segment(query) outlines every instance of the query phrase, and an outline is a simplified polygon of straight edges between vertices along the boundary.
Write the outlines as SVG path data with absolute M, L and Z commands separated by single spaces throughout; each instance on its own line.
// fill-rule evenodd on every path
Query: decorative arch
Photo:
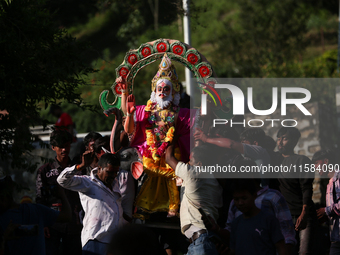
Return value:
M 216 83 L 215 79 L 212 78 L 213 74 L 213 69 L 204 56 L 199 53 L 196 49 L 188 45 L 177 40 L 167 39 L 159 39 L 155 41 L 142 44 L 138 49 L 131 50 L 126 53 L 123 63 L 116 68 L 116 77 L 122 76 L 126 79 L 129 92 L 129 94 L 133 94 L 133 86 L 134 80 L 138 72 L 145 67 L 163 57 L 165 52 L 170 59 L 182 64 L 191 71 L 199 82 L 204 83 Z M 110 90 L 103 90 L 99 98 L 100 104 L 103 110 L 107 110 L 113 107 L 121 108 L 121 94 L 122 94 L 120 86 L 115 82 L 111 87 L 112 91 L 116 97 L 114 103 L 108 103 L 107 98 Z

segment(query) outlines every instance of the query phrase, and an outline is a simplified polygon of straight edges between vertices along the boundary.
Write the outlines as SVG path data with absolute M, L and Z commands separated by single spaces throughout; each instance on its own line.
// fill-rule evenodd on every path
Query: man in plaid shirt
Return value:
M 327 176 L 329 178 L 329 183 L 327 184 L 326 199 L 326 207 L 321 208 L 317 210 L 317 215 L 319 220 L 322 221 L 329 219 L 330 225 L 330 237 L 331 245 L 329 254 L 339 254 L 340 250 L 340 225 L 339 221 L 340 211 L 340 173 L 338 168 L 334 168 L 339 164 L 335 164 L 335 156 L 333 152 L 327 149 L 325 149 L 316 152 L 313 156 L 312 162 L 314 163 L 316 171 L 317 169 L 321 177 Z

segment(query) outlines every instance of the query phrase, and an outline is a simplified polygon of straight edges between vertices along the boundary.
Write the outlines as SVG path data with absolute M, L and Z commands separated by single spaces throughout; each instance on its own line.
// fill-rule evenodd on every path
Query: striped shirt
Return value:
M 340 235 L 339 231 L 340 227 L 339 225 L 340 207 L 340 182 L 339 177 L 340 173 L 336 173 L 332 178 L 331 177 L 327 186 L 326 197 L 326 207 L 325 211 L 327 215 L 330 220 L 330 238 L 331 242 L 339 242 L 340 240 Z

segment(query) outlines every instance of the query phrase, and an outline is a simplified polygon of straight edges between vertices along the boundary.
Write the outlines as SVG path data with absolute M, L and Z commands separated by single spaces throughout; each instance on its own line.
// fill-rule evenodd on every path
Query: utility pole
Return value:
M 183 19 L 184 35 L 184 43 L 191 45 L 191 40 L 190 21 L 190 15 L 189 4 L 189 0 L 183 0 L 183 5 L 184 15 Z M 186 87 L 186 91 L 189 96 L 191 92 L 192 81 L 191 80 L 192 76 L 191 71 L 187 68 L 185 68 L 185 73 Z

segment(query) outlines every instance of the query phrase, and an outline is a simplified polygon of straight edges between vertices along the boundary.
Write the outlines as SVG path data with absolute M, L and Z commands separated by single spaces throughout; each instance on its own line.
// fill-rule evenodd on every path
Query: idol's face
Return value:
M 157 85 L 156 90 L 156 96 L 162 99 L 163 99 L 170 95 L 171 89 L 170 85 L 165 84 L 167 83 L 162 82 L 161 83 Z

